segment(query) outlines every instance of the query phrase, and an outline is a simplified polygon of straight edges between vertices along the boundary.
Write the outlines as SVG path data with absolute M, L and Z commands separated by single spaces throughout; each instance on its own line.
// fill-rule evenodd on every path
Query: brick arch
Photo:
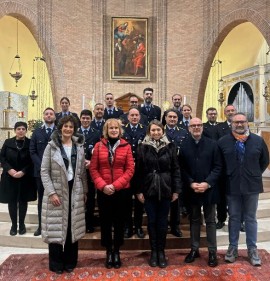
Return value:
M 38 24 L 38 15 L 36 9 L 31 9 L 27 6 L 22 4 L 10 1 L 8 2 L 0 3 L 0 20 L 4 16 L 10 16 L 18 18 L 29 30 L 38 44 L 39 48 L 40 48 L 42 53 L 45 53 L 46 47 L 48 50 L 48 42 L 44 42 L 44 45 L 39 39 L 37 22 Z M 46 59 L 52 64 L 46 63 L 50 79 L 54 104 L 54 106 L 59 99 L 58 97 L 64 96 L 66 92 L 66 81 L 63 76 L 57 73 L 65 73 L 62 71 L 58 71 L 64 68 L 62 64 L 56 49 L 52 43 L 51 49 L 48 53 L 49 58 Z
M 270 40 L 270 23 L 266 20 L 262 16 L 259 12 L 251 9 L 245 8 L 235 10 L 228 14 L 223 17 L 220 22 L 219 27 L 220 32 L 218 34 L 218 27 L 216 26 L 211 30 L 210 35 L 204 45 L 204 49 L 200 56 L 200 61 L 202 62 L 198 67 L 195 76 L 193 86 L 193 93 L 198 93 L 197 97 L 196 116 L 202 116 L 203 112 L 202 113 L 206 86 L 212 62 L 220 46 L 225 38 L 231 30 L 240 24 L 247 22 L 251 22 L 262 34 L 266 40 L 269 46 Z M 214 34 L 215 36 L 211 36 Z

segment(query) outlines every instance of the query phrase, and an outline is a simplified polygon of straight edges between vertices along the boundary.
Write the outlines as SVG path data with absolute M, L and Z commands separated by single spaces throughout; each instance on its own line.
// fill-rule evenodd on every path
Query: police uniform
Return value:
M 100 132 L 101 137 L 102 135 L 103 129 L 105 122 L 105 120 L 103 119 L 100 121 L 99 121 L 94 118 L 91 123 L 91 126 L 90 127 Z M 100 124 L 98 123 L 101 122 Z
M 145 137 L 146 133 L 146 127 L 140 123 L 135 126 L 136 130 L 132 130 L 133 126 L 129 123 L 123 127 L 124 129 L 124 133 L 123 138 L 131 145 L 134 162 L 136 159 L 137 149 L 138 145 L 142 142 Z M 125 233 L 125 237 L 129 237 L 132 235 L 133 231 L 132 212 L 133 202 L 132 198 L 135 193 L 136 187 L 136 180 L 133 176 L 130 183 L 130 189 L 129 197 L 127 201 L 126 212 Z M 137 196 L 135 196 L 134 207 L 134 220 L 135 232 L 139 238 L 143 238 L 144 234 L 142 230 L 143 204 L 137 199 Z
M 161 119 L 161 108 L 155 105 L 151 104 L 149 106 L 149 111 L 147 108 L 148 106 L 146 104 L 142 104 L 141 107 L 140 112 L 145 115 L 146 115 L 148 120 L 148 125 L 152 120 L 156 119 L 160 121 Z
M 109 114 L 109 110 L 111 109 L 105 108 L 104 113 L 103 119 L 104 118 L 106 120 L 113 118 L 118 119 L 119 119 L 121 115 L 123 115 L 124 112 L 122 112 L 124 111 L 116 107 L 113 107 L 111 114 Z
M 86 206 L 86 212 L 85 216 L 86 222 L 86 231 L 89 232 L 93 232 L 94 230 L 93 222 L 94 222 L 95 199 L 95 188 L 91 178 L 88 169 L 87 172 L 87 176 L 88 190 Z M 84 135 L 85 137 L 84 148 L 85 154 L 85 158 L 86 160 L 90 160 L 92 155 L 92 151 L 95 145 L 100 139 L 101 135 L 99 131 L 94 129 L 90 127 L 90 128 L 86 129 L 87 132 L 83 132 L 85 131 L 85 129 L 81 127 L 78 130 L 79 133 Z
M 188 139 L 188 131 L 180 127 L 176 126 L 173 128 L 168 127 L 168 125 L 164 126 L 165 133 L 168 139 L 171 143 L 174 143 L 177 149 L 177 154 L 179 154 L 182 143 L 187 137 Z M 183 205 L 182 198 L 180 198 L 171 203 L 170 212 L 170 221 L 171 233 L 177 236 L 181 236 L 181 232 L 179 228 L 180 222 L 180 205 Z

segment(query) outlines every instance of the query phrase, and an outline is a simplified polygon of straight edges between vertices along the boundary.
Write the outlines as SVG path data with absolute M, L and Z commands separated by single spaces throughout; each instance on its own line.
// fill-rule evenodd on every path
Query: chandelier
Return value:
M 36 86 L 35 69 L 35 63 L 36 59 L 33 59 L 33 71 L 32 80 L 31 78 L 30 86 L 28 94 L 29 97 L 32 101 L 32 106 L 34 106 L 34 101 L 37 99 L 38 95 L 36 93 L 37 86 Z
M 16 84 L 16 88 L 19 80 L 22 76 L 23 75 L 22 72 L 20 57 L 18 51 L 19 47 L 18 36 L 18 18 L 17 20 L 17 37 L 16 35 L 17 43 L 17 53 L 13 60 L 9 73 L 11 77 L 15 79 Z

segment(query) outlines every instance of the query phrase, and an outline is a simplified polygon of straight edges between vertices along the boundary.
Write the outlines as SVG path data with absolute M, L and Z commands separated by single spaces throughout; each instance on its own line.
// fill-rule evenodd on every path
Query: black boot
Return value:
M 154 249 L 152 251 L 151 249 L 151 254 L 149 262 L 149 265 L 152 267 L 156 267 L 158 264 L 158 256 L 157 251 L 158 250 Z
M 28 204 L 27 202 L 19 202 L 19 234 L 22 235 L 26 233 L 26 228 L 24 223 L 26 215 Z
M 106 256 L 105 267 L 109 269 L 110 269 L 114 266 L 113 259 L 113 254 L 111 250 L 107 250 L 106 252 Z
M 167 261 L 166 259 L 164 250 L 159 250 L 158 253 L 158 260 L 159 266 L 160 268 L 164 268 L 167 267 Z
M 149 239 L 151 250 L 151 254 L 149 262 L 149 265 L 152 267 L 156 267 L 158 264 L 157 244 L 157 240 L 155 228 L 150 226 L 148 226 Z
M 158 233 L 157 234 L 157 240 L 158 258 L 158 263 L 160 268 L 163 268 L 167 267 L 167 261 L 165 256 L 165 252 L 164 251 L 166 243 L 167 229 L 159 229 Z
M 10 235 L 13 236 L 17 235 L 17 202 L 13 203 L 8 203 L 8 207 L 10 218 L 11 218 L 12 226 L 10 230 Z
M 115 251 L 113 253 L 114 269 L 115 268 L 117 269 L 121 267 L 122 263 L 121 264 L 120 254 L 119 250 Z

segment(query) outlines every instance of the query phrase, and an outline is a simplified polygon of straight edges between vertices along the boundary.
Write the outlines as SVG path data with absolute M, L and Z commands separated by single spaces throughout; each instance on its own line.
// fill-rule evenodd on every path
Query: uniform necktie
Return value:
M 150 106 L 146 106 L 147 113 L 148 112 L 150 112 Z
M 188 121 L 185 121 L 185 126 L 188 127 L 189 123 Z
M 112 110 L 110 108 L 108 111 L 109 116 L 110 115 L 112 115 Z
M 50 128 L 48 128 L 46 129 L 48 137 L 50 137 L 52 132 L 52 129 Z
M 171 129 L 169 130 L 171 135 L 175 134 L 174 133 L 174 129 Z
M 99 122 L 101 121 L 97 122 L 97 127 L 100 128 L 101 126 L 101 122 Z
M 88 134 L 88 130 L 85 129 L 83 132 L 86 137 Z
M 132 127 L 132 132 L 136 132 L 136 127 Z
M 68 116 L 67 115 L 67 113 L 64 113 L 64 117 Z

